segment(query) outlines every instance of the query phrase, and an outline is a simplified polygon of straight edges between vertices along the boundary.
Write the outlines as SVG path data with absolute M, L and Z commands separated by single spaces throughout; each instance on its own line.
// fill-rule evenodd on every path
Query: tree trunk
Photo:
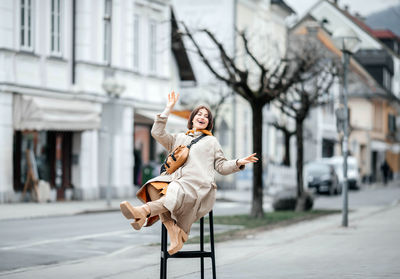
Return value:
M 262 110 L 263 106 L 259 104 L 252 104 L 252 111 L 253 119 L 252 128 L 253 134 L 253 149 L 259 159 L 259 161 L 253 165 L 253 194 L 251 214 L 252 217 L 256 217 L 258 218 L 263 217 L 263 195 L 262 172 L 263 174 L 262 165 L 263 167 L 262 158 L 262 129 L 263 117 Z
M 305 211 L 305 207 L 306 197 L 304 192 L 303 177 L 303 121 L 296 119 L 296 130 L 297 152 L 297 160 L 296 164 L 297 170 L 297 194 L 296 211 Z
M 290 154 L 290 139 L 292 134 L 291 134 L 287 131 L 283 131 L 285 143 L 285 148 L 284 152 L 283 165 L 285 166 L 289 166 L 291 165 Z

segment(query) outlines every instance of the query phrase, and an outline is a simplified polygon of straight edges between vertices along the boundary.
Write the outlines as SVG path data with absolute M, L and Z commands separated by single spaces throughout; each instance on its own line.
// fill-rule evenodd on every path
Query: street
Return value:
M 373 185 L 363 185 L 360 190 L 349 190 L 349 210 L 365 207 L 378 206 L 382 206 L 389 205 L 395 201 L 400 198 L 400 190 L 399 185 L 392 184 L 392 186 L 384 186 L 381 184 L 377 184 Z M 325 209 L 342 209 L 343 200 L 341 195 L 332 196 L 330 197 L 326 195 L 318 195 L 315 200 L 314 207 L 316 209 L 324 208 Z
M 7 220 L 0 221 L 0 240 L 0 258 L 0 271 L 10 270 L 38 265 L 49 265 L 61 262 L 109 254 L 134 245 L 143 245 L 160 242 L 160 222 L 151 227 L 147 227 L 139 231 L 133 230 L 126 219 L 118 212 L 110 212 L 106 213 L 86 214 L 79 215 L 43 218 Z M 220 202 L 215 207 L 215 213 L 221 215 L 249 212 L 250 205 L 230 202 Z M 216 232 L 226 230 L 226 226 L 215 225 Z M 198 225 L 194 225 L 191 234 L 198 235 Z
M 82 263 L 89 262 L 93 260 L 106 257 L 111 268 L 115 261 L 118 261 L 118 255 L 132 249 L 136 251 L 157 250 L 159 246 L 146 246 L 160 241 L 160 229 L 159 224 L 149 228 L 145 228 L 140 231 L 134 231 L 118 211 L 94 214 L 84 214 L 71 216 L 25 219 L 6 220 L 0 221 L 1 230 L 0 235 L 1 242 L 0 247 L 0 254 L 2 259 L 0 263 L 0 277 L 6 278 L 13 274 L 19 278 L 26 278 L 32 272 L 44 272 L 53 266 L 63 266 L 75 261 Z M 389 187 L 377 186 L 369 186 L 357 191 L 350 191 L 350 209 L 371 208 L 378 208 L 391 205 L 400 198 L 400 187 L 393 185 Z M 250 209 L 250 204 L 241 202 L 217 202 L 214 211 L 216 215 L 247 213 Z M 315 208 L 341 208 L 341 196 L 332 197 L 321 195 L 316 198 Z M 70 270 L 65 274 L 65 278 L 70 277 L 74 274 L 74 270 Z M 192 236 L 197 234 L 198 228 L 196 224 L 192 229 Z M 216 231 L 230 229 L 224 226 L 216 226 Z M 331 224 L 336 227 L 341 223 L 337 214 L 335 217 L 337 224 Z M 157 260 L 152 264 L 158 264 Z

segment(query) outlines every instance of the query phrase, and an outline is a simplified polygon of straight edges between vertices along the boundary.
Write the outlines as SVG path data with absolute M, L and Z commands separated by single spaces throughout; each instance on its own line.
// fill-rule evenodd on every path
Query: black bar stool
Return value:
M 170 258 L 200 258 L 201 270 L 201 278 L 204 279 L 204 257 L 210 257 L 212 262 L 212 267 L 213 279 L 216 279 L 215 255 L 214 244 L 213 214 L 211 210 L 209 213 L 210 245 L 211 245 L 211 251 L 204 251 L 204 216 L 200 220 L 200 250 L 190 251 L 180 251 L 173 255 L 169 255 L 167 248 L 167 244 L 168 240 L 167 235 L 167 230 L 162 223 L 161 244 L 161 256 L 160 279 L 167 279 L 167 260 Z

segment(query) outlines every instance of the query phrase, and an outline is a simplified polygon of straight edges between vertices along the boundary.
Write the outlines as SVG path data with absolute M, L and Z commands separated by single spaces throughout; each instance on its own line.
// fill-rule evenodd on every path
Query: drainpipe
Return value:
M 73 0 L 72 5 L 72 55 L 71 59 L 72 63 L 71 69 L 72 67 L 71 79 L 71 83 L 74 84 L 75 84 L 76 80 L 76 73 L 75 69 L 76 65 L 75 58 L 76 60 L 76 43 L 75 45 L 76 39 L 76 0 Z

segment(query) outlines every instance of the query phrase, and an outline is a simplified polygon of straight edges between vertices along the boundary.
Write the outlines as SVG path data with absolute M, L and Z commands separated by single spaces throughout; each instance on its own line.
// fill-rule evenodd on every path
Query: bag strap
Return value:
M 207 136 L 206 134 L 202 134 L 202 135 L 195 139 L 193 139 L 189 145 L 186 146 L 190 149 L 192 145 L 196 143 L 206 136 Z
M 168 156 L 170 156 L 176 161 L 175 157 L 173 152 L 169 154 L 162 165 L 161 164 L 160 173 L 161 174 L 166 171 L 166 166 L 169 167 L 168 162 L 167 164 Z M 206 136 L 207 136 L 206 134 L 202 134 L 202 135 L 195 139 L 194 138 L 188 146 L 187 144 L 187 146 L 190 151 L 191 146 L 199 141 Z

